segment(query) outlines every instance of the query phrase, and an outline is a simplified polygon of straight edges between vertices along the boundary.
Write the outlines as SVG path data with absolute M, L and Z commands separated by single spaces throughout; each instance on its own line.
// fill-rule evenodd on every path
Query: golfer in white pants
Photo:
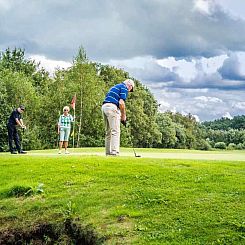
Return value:
M 112 87 L 107 94 L 103 103 L 102 108 L 102 112 L 105 124 L 105 129 L 106 133 L 105 138 L 105 147 L 106 155 L 116 156 L 119 155 L 120 141 L 120 121 L 126 124 L 126 114 L 125 101 L 127 98 L 129 92 L 133 92 L 134 88 L 134 81 L 130 79 L 126 79 L 125 81 Z

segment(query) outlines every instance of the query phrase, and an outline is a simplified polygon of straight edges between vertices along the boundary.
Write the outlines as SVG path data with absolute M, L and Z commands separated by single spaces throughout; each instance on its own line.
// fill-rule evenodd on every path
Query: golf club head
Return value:
M 134 149 L 133 147 L 133 149 L 135 157 L 142 157 L 139 155 L 137 155 Z

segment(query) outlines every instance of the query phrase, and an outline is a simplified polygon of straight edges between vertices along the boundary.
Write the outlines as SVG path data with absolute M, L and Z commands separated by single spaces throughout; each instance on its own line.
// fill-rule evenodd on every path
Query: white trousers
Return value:
M 106 133 L 105 138 L 105 147 L 106 155 L 117 155 L 119 154 L 120 140 L 120 121 L 121 115 L 120 111 L 115 104 L 111 103 L 107 103 L 103 105 L 102 106 L 102 112 L 105 124 L 105 129 Z

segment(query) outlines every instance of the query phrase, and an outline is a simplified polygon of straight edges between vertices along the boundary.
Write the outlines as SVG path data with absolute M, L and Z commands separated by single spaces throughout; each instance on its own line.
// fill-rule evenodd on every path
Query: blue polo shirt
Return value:
M 128 95 L 128 90 L 125 84 L 123 82 L 112 87 L 106 95 L 105 99 L 103 103 L 103 104 L 107 103 L 111 103 L 115 104 L 119 109 L 119 100 L 122 99 L 125 101 Z
M 16 108 L 14 111 L 13 110 L 8 120 L 8 125 L 13 126 L 17 125 L 16 120 L 16 119 L 20 120 L 21 118 L 21 112 L 20 114 Z

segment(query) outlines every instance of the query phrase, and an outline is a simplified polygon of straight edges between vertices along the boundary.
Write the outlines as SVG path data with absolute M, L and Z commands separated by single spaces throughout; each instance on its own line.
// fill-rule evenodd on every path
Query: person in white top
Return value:
M 64 144 L 65 152 L 65 154 L 69 154 L 68 149 L 67 151 L 69 139 L 71 128 L 71 123 L 74 122 L 74 118 L 69 114 L 70 108 L 67 106 L 66 105 L 63 109 L 63 114 L 59 117 L 58 128 L 58 133 L 60 137 L 59 146 L 59 152 L 57 153 L 61 154 L 61 152 L 63 144 Z

